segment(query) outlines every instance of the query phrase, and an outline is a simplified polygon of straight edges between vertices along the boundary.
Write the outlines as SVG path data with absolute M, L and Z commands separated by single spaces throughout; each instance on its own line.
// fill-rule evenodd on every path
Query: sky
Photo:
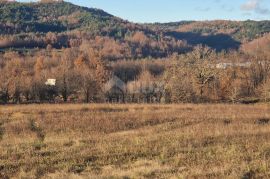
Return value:
M 121 18 L 127 20 L 134 22 L 142 23 L 149 22 L 172 22 L 186 20 L 245 20 L 249 19 L 254 20 L 270 20 L 270 0 L 65 0 L 75 4 L 83 6 L 98 8 L 103 10 L 111 14 Z M 28 1 L 26 0 L 20 0 L 23 1 Z

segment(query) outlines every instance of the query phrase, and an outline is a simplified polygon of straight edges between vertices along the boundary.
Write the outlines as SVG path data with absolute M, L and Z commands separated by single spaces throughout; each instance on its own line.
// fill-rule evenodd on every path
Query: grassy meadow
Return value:
M 187 104 L 179 105 L 120 105 L 98 104 L 60 104 L 0 106 L 0 178 L 113 178 L 270 178 L 270 106 L 265 104 L 251 105 L 230 105 L 220 104 L 198 105 Z

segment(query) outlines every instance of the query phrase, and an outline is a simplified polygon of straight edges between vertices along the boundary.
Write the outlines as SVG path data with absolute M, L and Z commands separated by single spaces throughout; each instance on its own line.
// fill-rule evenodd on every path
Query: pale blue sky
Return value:
M 111 14 L 133 22 L 166 22 L 186 20 L 214 20 L 218 19 L 233 20 L 245 20 L 249 19 L 258 20 L 270 20 L 270 0 L 66 0 L 73 3 L 84 6 L 97 8 L 102 9 Z M 28 0 L 21 0 L 26 1 Z

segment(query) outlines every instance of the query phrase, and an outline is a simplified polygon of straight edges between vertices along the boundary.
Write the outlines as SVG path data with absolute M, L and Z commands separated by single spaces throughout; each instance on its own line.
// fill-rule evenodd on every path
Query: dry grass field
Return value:
M 68 104 L 66 105 L 38 105 L 0 106 L 0 178 L 106 178 L 270 178 L 270 106 L 266 105 L 161 105 L 110 105 L 104 104 L 96 105 Z

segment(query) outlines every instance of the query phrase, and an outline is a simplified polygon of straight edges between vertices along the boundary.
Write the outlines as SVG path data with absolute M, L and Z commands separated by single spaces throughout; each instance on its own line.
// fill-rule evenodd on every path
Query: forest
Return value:
M 251 103 L 270 100 L 270 86 L 269 75 L 270 69 L 269 54 L 261 53 L 253 55 L 236 52 L 224 53 L 218 53 L 208 47 L 198 46 L 191 52 L 184 54 L 174 54 L 169 57 L 156 59 L 148 58 L 137 60 L 131 60 L 105 61 L 103 57 L 106 51 L 96 51 L 90 48 L 86 42 L 79 48 L 71 48 L 60 50 L 52 49 L 40 50 L 33 56 L 23 56 L 15 52 L 7 52 L 1 57 L 0 66 L 1 71 L 0 98 L 1 103 L 27 103 L 56 102 L 94 102 L 98 103 L 107 102 L 136 103 L 188 103 L 217 102 L 232 102 Z M 123 88 L 113 81 L 108 90 L 104 88 L 115 75 L 125 84 Z M 51 86 L 44 84 L 49 79 L 56 79 L 56 86 Z
M 15 103 L 60 103 L 64 102 L 75 103 L 101 103 L 105 102 L 126 103 L 217 103 L 221 102 L 232 103 L 252 103 L 270 101 L 270 83 L 269 79 L 270 59 L 270 21 L 206 21 L 202 22 L 188 21 L 170 23 L 138 24 L 126 21 L 98 9 L 82 7 L 65 2 L 43 1 L 36 3 L 25 3 L 1 1 L 0 6 L 0 74 L 0 103 L 4 104 Z M 51 85 L 45 84 L 48 79 L 54 79 L 57 84 Z

